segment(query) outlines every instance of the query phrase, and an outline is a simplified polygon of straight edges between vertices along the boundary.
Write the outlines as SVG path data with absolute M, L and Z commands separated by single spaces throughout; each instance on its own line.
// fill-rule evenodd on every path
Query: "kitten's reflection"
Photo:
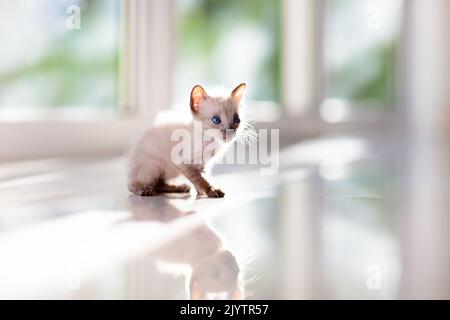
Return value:
M 188 266 L 188 289 L 191 299 L 241 299 L 243 295 L 240 277 L 240 267 L 235 257 L 229 250 L 225 249 L 222 241 L 216 232 L 203 221 L 201 221 L 187 231 L 151 253 L 152 257 L 165 264 L 174 265 L 183 265 Z M 187 205 L 187 200 L 165 196 L 155 197 L 142 197 L 132 195 L 129 199 L 129 205 L 135 220 L 156 221 L 164 223 L 173 223 L 175 219 L 182 218 L 195 212 L 185 209 L 180 209 L 178 205 Z

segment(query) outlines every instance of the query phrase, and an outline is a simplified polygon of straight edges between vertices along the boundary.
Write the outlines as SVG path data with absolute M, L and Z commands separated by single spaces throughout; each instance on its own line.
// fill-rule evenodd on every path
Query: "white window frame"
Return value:
M 366 118 L 347 119 L 336 123 L 327 122 L 320 115 L 320 107 L 325 100 L 325 82 L 323 48 L 325 9 L 325 0 L 283 0 L 283 19 L 282 72 L 283 87 L 282 91 L 283 113 L 281 118 L 275 123 L 262 124 L 271 128 L 280 128 L 280 140 L 286 139 L 287 143 L 297 141 L 301 139 L 322 136 L 330 134 L 344 135 L 349 134 L 375 135 L 379 132 L 393 131 L 397 130 L 405 116 L 405 93 L 404 89 L 405 77 L 404 70 L 410 67 L 403 58 L 405 49 L 401 48 L 397 53 L 397 60 L 395 73 L 397 81 L 395 88 L 398 92 L 398 99 L 394 108 L 386 113 L 370 115 Z M 408 31 L 403 24 L 399 41 L 404 42 Z M 405 20 L 408 13 L 408 1 L 404 0 L 403 13 Z M 300 90 L 298 84 L 302 84 L 304 88 Z
M 172 39 L 172 1 L 160 0 L 145 1 L 139 0 L 122 0 L 123 28 L 122 32 L 120 86 L 123 94 L 120 103 L 121 110 L 115 117 L 95 115 L 90 119 L 73 120 L 63 116 L 58 118 L 33 119 L 24 121 L 16 120 L 0 120 L 0 161 L 16 160 L 42 157 L 107 155 L 122 153 L 133 134 L 152 119 L 159 109 L 168 108 L 170 100 L 172 53 L 171 47 Z
M 80 120 L 58 119 L 49 119 L 30 121 L 0 121 L 0 161 L 30 158 L 83 155 L 89 156 L 117 154 L 123 153 L 131 137 L 145 124 L 150 122 L 159 110 L 170 107 L 171 99 L 174 52 L 173 47 L 174 39 L 173 21 L 174 15 L 174 0 L 123 0 L 123 19 L 124 23 L 120 83 L 122 100 L 119 105 L 123 108 L 115 118 Z M 257 127 L 282 129 L 281 138 L 289 140 L 320 135 L 332 132 L 350 132 L 356 128 L 383 130 L 396 124 L 398 115 L 390 115 L 381 121 L 371 122 L 348 122 L 333 124 L 327 123 L 320 118 L 318 107 L 323 102 L 323 70 L 321 52 L 322 27 L 324 11 L 324 0 L 282 0 L 282 48 L 281 74 L 282 84 L 282 110 L 281 118 L 275 122 L 260 123 Z

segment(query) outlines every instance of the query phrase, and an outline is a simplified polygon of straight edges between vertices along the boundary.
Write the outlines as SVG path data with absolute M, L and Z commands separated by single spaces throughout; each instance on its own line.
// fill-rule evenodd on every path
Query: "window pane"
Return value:
M 79 107 L 84 106 L 111 109 L 116 108 L 118 104 L 119 21 L 120 0 L 18 0 L 14 1 L 0 0 L 0 29 L 7 32 L 0 33 L 1 52 L 0 57 L 0 110 L 3 114 L 38 113 L 52 108 Z M 78 25 L 77 8 L 81 11 Z
M 325 8 L 324 50 L 325 76 L 325 97 L 330 99 L 325 107 L 341 108 L 342 104 L 336 103 L 336 101 L 346 101 L 360 109 L 389 108 L 395 103 L 395 71 L 396 49 L 398 45 L 402 13 L 402 0 L 327 0 Z
M 245 81 L 249 83 L 248 99 L 279 101 L 279 61 L 280 43 L 279 28 L 280 22 L 279 11 L 280 1 L 276 0 L 176 0 L 176 58 L 173 101 L 176 106 L 185 105 L 191 88 L 196 83 L 211 85 L 223 85 L 231 87 Z

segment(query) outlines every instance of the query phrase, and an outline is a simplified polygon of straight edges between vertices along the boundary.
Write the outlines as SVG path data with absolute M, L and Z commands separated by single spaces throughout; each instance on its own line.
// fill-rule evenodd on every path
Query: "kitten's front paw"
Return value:
M 209 188 L 206 193 L 206 195 L 210 198 L 220 198 L 224 197 L 225 193 L 222 190 L 213 188 Z
M 141 190 L 140 193 L 141 196 L 151 196 L 155 195 L 155 190 L 153 185 L 146 184 L 145 186 L 144 184 Z
M 128 187 L 130 192 L 140 196 L 151 196 L 155 194 L 155 190 L 153 185 L 151 184 L 145 184 L 138 182 L 133 182 L 135 183 L 131 183 Z

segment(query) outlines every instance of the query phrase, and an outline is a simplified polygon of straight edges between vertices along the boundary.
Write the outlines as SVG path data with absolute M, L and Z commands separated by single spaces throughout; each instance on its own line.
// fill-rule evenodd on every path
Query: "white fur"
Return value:
M 130 184 L 139 183 L 144 184 L 151 183 L 157 179 L 162 179 L 167 180 L 175 178 L 181 175 L 180 171 L 171 159 L 172 149 L 180 142 L 171 140 L 173 130 L 180 129 L 186 129 L 191 135 L 191 137 L 203 137 L 194 133 L 194 120 L 201 122 L 203 131 L 210 129 L 215 130 L 221 134 L 233 121 L 233 115 L 239 111 L 240 102 L 229 95 L 222 94 L 209 94 L 202 102 L 198 111 L 193 113 L 191 117 L 180 119 L 179 115 L 173 112 L 165 112 L 158 116 L 154 124 L 146 129 L 133 144 L 129 155 L 128 178 L 129 187 L 131 192 Z M 222 122 L 220 125 L 214 125 L 210 119 L 215 115 L 220 115 Z M 204 162 L 196 166 L 201 172 L 209 159 L 204 159 L 203 158 Z M 228 145 L 221 139 L 216 138 L 215 142 L 223 146 Z M 199 152 L 203 152 L 204 144 L 201 140 L 197 145 L 203 146 L 202 150 L 194 150 L 194 154 Z

